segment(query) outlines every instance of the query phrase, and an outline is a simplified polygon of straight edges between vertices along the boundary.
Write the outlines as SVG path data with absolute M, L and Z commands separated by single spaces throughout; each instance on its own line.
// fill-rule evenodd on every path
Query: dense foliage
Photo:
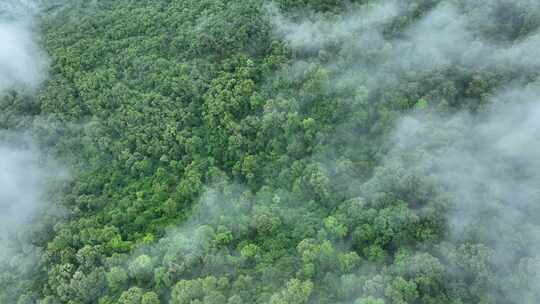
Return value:
M 356 11 L 367 11 L 379 1 L 282 0 L 273 2 L 258 0 L 119 0 L 111 1 L 74 1 L 45 8 L 39 20 L 41 43 L 50 57 L 49 77 L 37 92 L 12 91 L 0 98 L 0 128 L 12 131 L 28 130 L 46 153 L 69 167 L 71 179 L 48 198 L 64 211 L 46 211 L 29 237 L 38 258 L 30 262 L 22 258 L 31 249 L 17 248 L 21 253 L 0 268 L 0 303 L 115 303 L 130 304 L 187 303 L 318 303 L 393 304 L 416 303 L 537 303 L 540 297 L 534 269 L 540 260 L 530 251 L 500 263 L 495 245 L 473 233 L 460 239 L 450 236 L 449 215 L 453 210 L 452 198 L 414 163 L 469 133 L 465 125 L 450 136 L 439 129 L 438 122 L 427 123 L 426 131 L 433 145 L 395 148 L 390 139 L 403 114 L 413 113 L 443 120 L 459 111 L 483 112 L 497 88 L 512 82 L 532 83 L 538 72 L 503 60 L 496 65 L 455 61 L 427 69 L 395 63 L 393 50 L 401 50 L 407 31 L 437 7 L 452 1 L 465 16 L 487 16 L 492 21 L 474 25 L 473 39 L 496 45 L 511 45 L 528 37 L 540 27 L 540 9 L 532 3 L 528 8 L 503 2 L 427 0 L 397 1 L 401 14 L 376 23 L 385 42 L 359 46 L 353 43 L 355 33 L 336 35 L 314 47 L 299 46 L 276 27 L 276 19 L 299 23 L 316 18 L 332 25 Z M 520 231 L 515 231 L 516 247 L 531 248 L 520 244 Z

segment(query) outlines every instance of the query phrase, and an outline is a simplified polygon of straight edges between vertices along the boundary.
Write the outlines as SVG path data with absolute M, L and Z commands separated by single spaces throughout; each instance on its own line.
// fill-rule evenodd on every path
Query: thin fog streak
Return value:
M 384 37 L 384 27 L 407 12 L 407 5 L 396 1 L 383 1 L 376 4 L 363 5 L 347 12 L 341 16 L 329 18 L 324 15 L 316 13 L 305 13 L 303 18 L 291 18 L 283 14 L 273 6 L 268 6 L 268 15 L 274 27 L 274 34 L 283 39 L 296 51 L 318 54 L 328 49 L 339 50 L 326 67 L 335 74 L 337 84 L 366 85 L 370 90 L 381 89 L 398 81 L 400 76 L 406 74 L 425 74 L 459 65 L 471 70 L 504 65 L 528 73 L 536 71 L 540 66 L 540 57 L 535 55 L 540 43 L 540 32 L 503 43 L 497 43 L 486 38 L 487 33 L 497 30 L 496 26 L 500 21 L 497 13 L 507 5 L 521 13 L 540 11 L 540 4 L 532 1 L 514 1 L 500 0 L 495 4 L 491 1 L 457 1 L 452 3 L 444 2 L 429 11 L 417 21 L 409 25 L 396 37 Z M 340 58 L 347 58 L 345 62 Z

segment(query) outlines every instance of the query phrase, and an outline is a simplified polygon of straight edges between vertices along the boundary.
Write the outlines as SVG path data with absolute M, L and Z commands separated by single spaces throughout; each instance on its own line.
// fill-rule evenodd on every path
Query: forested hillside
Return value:
M 17 16 L 7 4 L 0 11 L 0 93 L 0 279 L 0 303 L 139 304 L 335 304 L 540 304 L 540 5 L 536 0 L 141 0 L 41 1 L 33 2 L 33 14 L 24 31 L 2 26 Z M 20 51 L 30 44 L 37 49 L 29 54 Z M 19 57 L 10 58 L 10 46 Z

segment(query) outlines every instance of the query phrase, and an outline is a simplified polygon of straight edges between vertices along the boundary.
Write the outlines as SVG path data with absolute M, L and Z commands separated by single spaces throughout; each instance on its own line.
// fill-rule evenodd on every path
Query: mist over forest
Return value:
M 32 304 L 470 304 L 540 304 L 540 56 L 540 2 L 533 0 L 137 0 L 4 0 L 0 2 L 0 304 Z

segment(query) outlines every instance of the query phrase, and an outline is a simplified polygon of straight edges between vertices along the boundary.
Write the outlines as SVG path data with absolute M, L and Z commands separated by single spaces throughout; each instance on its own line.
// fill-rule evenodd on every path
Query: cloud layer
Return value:
M 375 98 L 352 107 L 366 107 L 378 102 L 398 103 L 390 93 L 406 86 L 428 86 L 434 79 L 418 82 L 422 75 L 432 76 L 438 72 L 443 80 L 449 70 L 459 70 L 467 76 L 494 70 L 497 75 L 510 75 L 507 80 L 497 80 L 496 89 L 471 102 L 476 105 L 475 112 L 464 110 L 450 114 L 446 111 L 439 112 L 436 106 L 430 107 L 430 103 L 439 104 L 436 96 L 428 96 L 415 112 L 402 115 L 389 135 L 388 144 L 390 148 L 372 179 L 363 185 L 340 177 L 339 182 L 345 182 L 352 193 L 360 192 L 368 195 L 374 191 L 392 191 L 384 188 L 402 178 L 402 187 L 415 184 L 419 180 L 432 185 L 449 201 L 446 217 L 448 228 L 444 241 L 454 244 L 479 244 L 487 246 L 492 254 L 491 264 L 498 280 L 510 283 L 497 287 L 511 303 L 535 303 L 540 296 L 534 289 L 540 285 L 540 225 L 537 218 L 540 213 L 540 99 L 540 88 L 537 73 L 540 61 L 536 51 L 540 45 L 539 23 L 540 3 L 536 1 L 470 1 L 462 0 L 436 5 L 396 34 L 385 33 L 384 29 L 401 16 L 411 14 L 415 8 L 411 5 L 395 1 L 382 1 L 377 4 L 360 6 L 337 18 L 315 13 L 285 17 L 272 7 L 269 12 L 275 27 L 275 34 L 285 40 L 298 56 L 297 67 L 310 66 L 303 61 L 322 64 L 331 74 L 328 90 L 338 92 L 344 88 L 361 88 Z M 342 138 L 340 150 L 361 151 L 355 138 L 362 135 L 345 123 L 333 138 Z M 339 166 L 339 160 L 323 158 L 330 172 Z M 336 156 L 335 152 L 322 151 L 324 155 Z M 396 180 L 389 180 L 388 173 L 396 175 Z M 495 287 L 489 296 L 497 298 Z M 331 56 L 323 56 L 330 51 L 336 52 Z M 522 32 L 514 32 L 516 28 L 526 29 Z M 390 100 L 379 98 L 388 95 Z
M 25 88 L 32 89 L 39 85 L 44 78 L 47 61 L 42 51 L 35 42 L 34 32 L 32 28 L 32 16 L 36 11 L 36 5 L 30 1 L 9 1 L 0 5 L 0 94 L 6 90 L 17 88 Z

